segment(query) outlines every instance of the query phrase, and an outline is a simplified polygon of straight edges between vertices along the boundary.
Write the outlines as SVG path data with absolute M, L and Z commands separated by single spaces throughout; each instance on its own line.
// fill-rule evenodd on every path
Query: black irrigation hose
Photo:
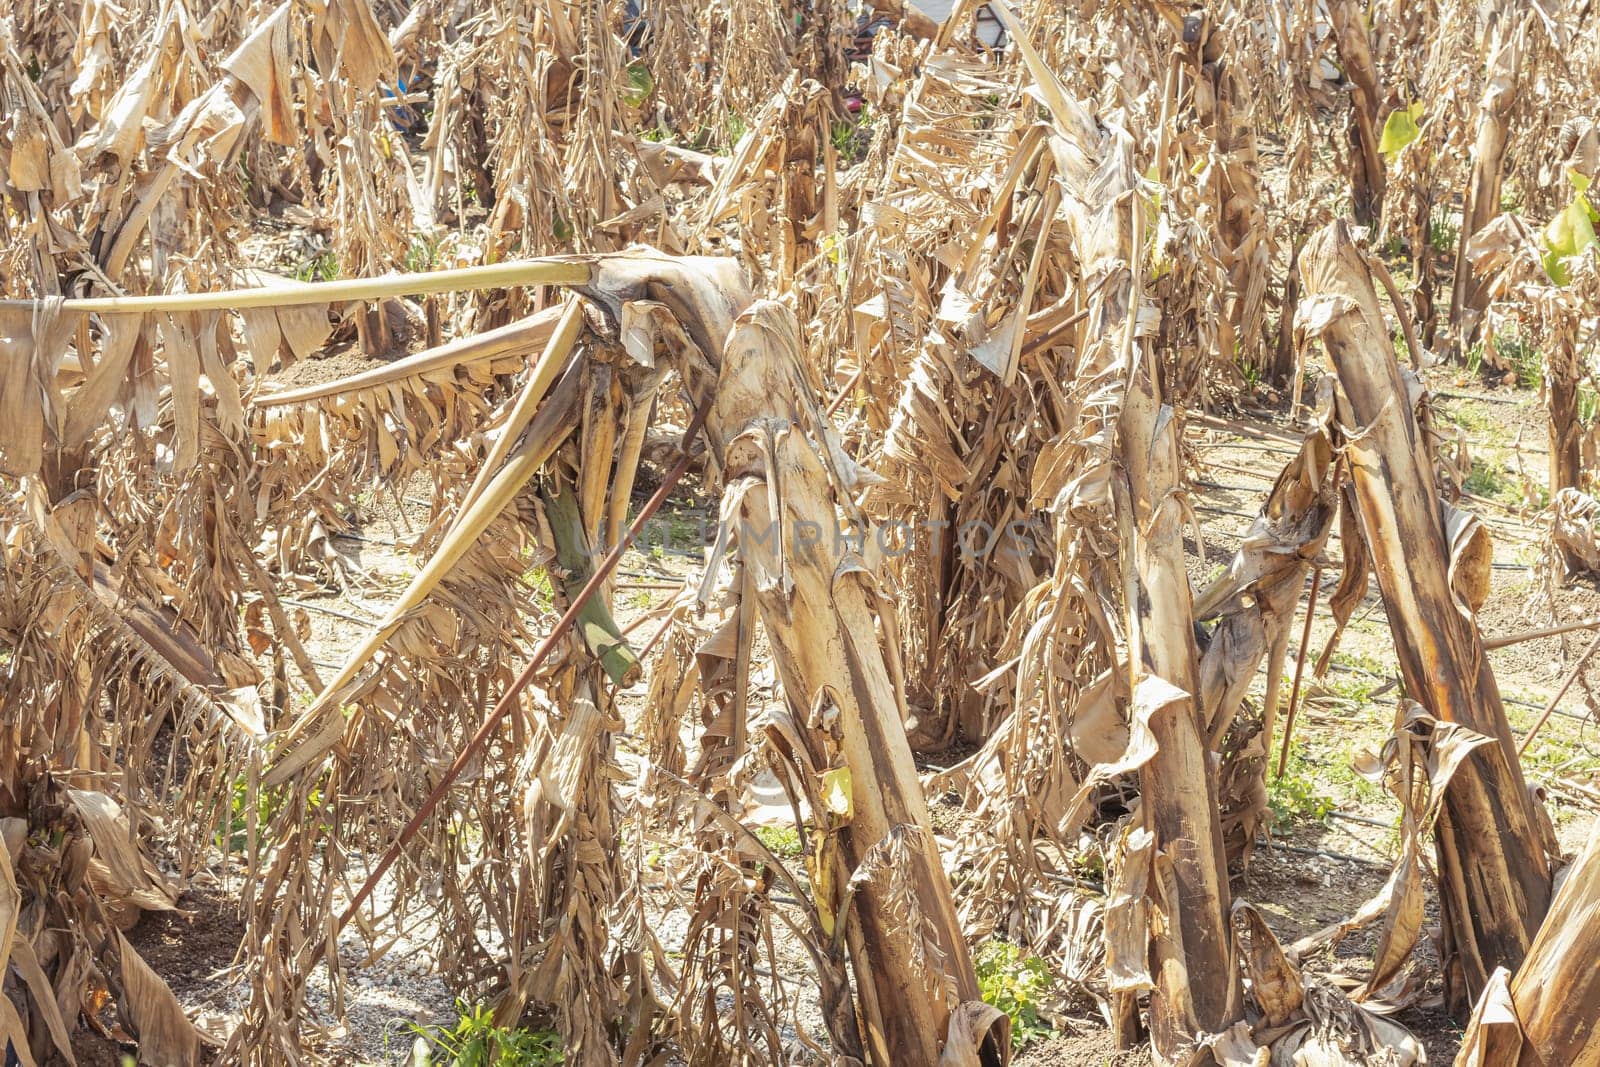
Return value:
M 1388 870 L 1391 864 L 1365 859 L 1347 854 L 1307 848 L 1273 842 L 1266 838 L 1256 838 L 1255 846 L 1274 850 L 1350 863 L 1377 869 Z

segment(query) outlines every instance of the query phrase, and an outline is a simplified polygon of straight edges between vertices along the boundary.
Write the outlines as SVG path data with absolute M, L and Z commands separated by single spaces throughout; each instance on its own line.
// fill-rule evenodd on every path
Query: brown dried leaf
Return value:
M 1154 983 L 1149 967 L 1149 881 L 1155 854 L 1153 834 L 1141 827 L 1128 832 L 1120 862 L 1109 885 L 1104 918 L 1105 964 L 1108 987 L 1112 992 L 1137 992 L 1154 988 Z
M 1522 1028 L 1511 996 L 1508 971 L 1503 967 L 1497 967 L 1474 1009 L 1455 1062 L 1456 1067 L 1510 1067 L 1518 1063 L 1523 1043 Z
M 1493 550 L 1488 529 L 1475 514 L 1445 504 L 1443 509 L 1449 554 L 1448 575 L 1452 594 L 1458 607 L 1469 617 L 1475 616 L 1488 597 L 1492 575 Z
M 292 4 L 285 2 L 258 24 L 254 30 L 222 64 L 222 69 L 249 89 L 259 103 L 263 133 L 270 142 L 289 145 L 296 144 L 300 136 L 295 120 L 294 101 L 290 79 L 291 70 L 289 17 Z
M 1010 1021 L 1004 1013 L 982 1001 L 968 1001 L 957 1006 L 951 1013 L 949 1029 L 938 1067 L 979 1067 L 983 1061 L 978 1053 L 991 1040 L 1000 1051 L 1003 1063 L 1006 1058 L 1010 1036 Z
M 26 938 L 15 938 L 12 943 L 11 963 L 23 977 L 28 987 L 33 1008 L 43 1017 L 52 1041 L 59 1055 L 74 1067 L 76 1062 L 68 1029 L 60 1008 L 56 992 L 40 965 L 31 945 Z
M 31 474 L 38 470 L 43 454 L 43 400 L 35 367 L 38 349 L 33 336 L 32 317 L 27 311 L 7 308 L 0 312 L 0 471 L 17 476 Z
M 1284 952 L 1276 937 L 1255 908 L 1241 899 L 1234 902 L 1233 909 L 1235 940 L 1250 983 L 1250 993 L 1262 1012 L 1269 1027 L 1282 1026 L 1299 1011 L 1304 1001 L 1304 979 L 1299 969 Z
M 149 967 L 119 931 L 117 935 L 120 970 L 121 995 L 117 1004 L 132 1031 L 139 1040 L 139 1062 L 156 1067 L 194 1067 L 199 1057 L 200 1035 L 167 983 Z
M 174 910 L 175 894 L 152 875 L 149 863 L 134 845 L 128 823 L 116 801 L 102 792 L 69 789 L 66 794 L 82 820 L 94 844 L 95 858 L 90 867 L 91 878 L 102 895 L 120 902 L 129 902 L 147 910 Z

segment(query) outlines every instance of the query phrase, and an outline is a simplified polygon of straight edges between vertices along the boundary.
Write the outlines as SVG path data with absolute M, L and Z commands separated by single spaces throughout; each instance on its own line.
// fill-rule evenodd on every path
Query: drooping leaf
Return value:
M 1423 105 L 1420 101 L 1410 105 L 1397 108 L 1389 114 L 1380 137 L 1379 152 L 1391 159 L 1420 136 L 1419 120 L 1423 112 Z
M 1584 251 L 1595 242 L 1595 232 L 1585 200 L 1579 195 L 1553 218 L 1542 234 L 1541 241 L 1545 251 L 1541 258 L 1547 273 L 1555 284 L 1563 286 L 1569 282 L 1569 272 L 1563 261 Z

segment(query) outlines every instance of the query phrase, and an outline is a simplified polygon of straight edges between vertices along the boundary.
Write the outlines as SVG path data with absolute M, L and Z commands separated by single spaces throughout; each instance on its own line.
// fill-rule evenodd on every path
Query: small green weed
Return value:
M 1492 499 L 1505 488 L 1505 480 L 1495 467 L 1480 461 L 1475 461 L 1472 469 L 1463 483 L 1463 490 L 1478 496 Z
M 1592 425 L 1600 413 L 1600 396 L 1593 387 L 1587 384 L 1583 384 L 1578 387 L 1577 400 L 1578 416 L 1580 423 L 1586 426 Z
M 1274 830 L 1278 832 L 1288 831 L 1297 821 L 1306 820 L 1321 822 L 1338 806 L 1323 791 L 1308 773 L 1309 768 L 1302 755 L 1291 747 L 1290 757 L 1283 774 L 1279 776 L 1269 769 L 1268 792 L 1268 803 Z
M 1328 693 L 1363 706 L 1371 701 L 1373 693 L 1387 673 L 1381 664 L 1359 653 L 1340 650 L 1333 656 L 1334 669 L 1318 681 L 1318 685 Z
M 697 555 L 704 549 L 706 533 L 705 520 L 703 516 L 664 510 L 644 526 L 636 543 L 640 550 L 648 552 L 653 558 L 662 559 L 666 554 L 683 555 Z M 633 513 L 630 508 L 630 522 Z
M 548 605 L 553 601 L 553 585 L 549 574 L 544 566 L 536 566 L 529 569 L 524 576 L 524 584 L 534 592 L 539 603 Z
M 404 266 L 406 271 L 414 273 L 427 271 L 433 269 L 438 259 L 438 240 L 418 236 L 412 239 L 404 258 Z
M 839 120 L 832 123 L 831 130 L 831 140 L 842 164 L 849 167 L 865 157 L 870 146 L 876 117 L 864 104 L 861 112 L 852 120 Z
M 1264 383 L 1264 374 L 1262 368 L 1247 360 L 1238 360 L 1236 365 L 1247 385 L 1253 390 L 1257 389 Z
M 216 847 L 225 851 L 242 851 L 248 846 L 248 819 L 250 808 L 247 778 L 240 776 L 234 780 L 227 826 L 214 835 Z M 282 806 L 283 790 L 263 790 L 258 791 L 255 805 L 258 833 L 268 827 Z
M 726 116 L 720 132 L 710 126 L 701 126 L 686 146 L 699 151 L 711 151 L 719 155 L 730 155 L 748 130 L 748 123 L 739 113 L 730 111 Z
M 247 848 L 250 807 L 248 781 L 243 775 L 233 781 L 227 825 L 214 833 L 214 843 L 218 849 L 230 852 L 240 852 Z M 258 838 L 264 838 L 289 797 L 288 787 L 279 787 L 275 789 L 258 788 L 255 805 Z M 321 808 L 323 793 L 319 785 L 311 791 L 307 801 L 308 809 Z
M 412 1062 L 430 1067 L 547 1067 L 565 1062 L 565 1055 L 558 1035 L 550 1031 L 506 1028 L 494 1025 L 492 1012 L 481 1006 L 469 1007 L 463 1002 L 457 1001 L 459 1018 L 453 1027 L 424 1027 L 411 1024 L 411 1031 L 428 1043 L 428 1051 Z
M 854 154 L 854 141 L 855 129 L 854 124 L 847 121 L 837 120 L 832 123 L 831 130 L 831 138 L 834 149 L 842 160 L 848 161 L 852 159 Z
M 337 258 L 331 249 L 324 251 L 315 257 L 302 263 L 294 272 L 295 279 L 302 282 L 323 282 L 335 280 L 339 274 L 339 268 Z
M 1009 1016 L 1013 1049 L 1020 1049 L 1035 1040 L 1049 1035 L 1053 1029 L 1041 1014 L 1042 1000 L 1049 995 L 1054 983 L 1044 961 L 1037 956 L 1026 955 L 1019 946 L 1001 940 L 991 940 L 980 947 L 974 961 L 982 1000 Z
M 1445 420 L 1466 430 L 1476 433 L 1488 433 L 1494 431 L 1495 425 L 1483 404 L 1475 401 L 1460 401 L 1452 399 L 1445 404 L 1438 404 L 1435 409 Z
M 1474 458 L 1472 469 L 1462 484 L 1463 490 L 1480 497 L 1497 501 L 1513 508 L 1520 507 L 1528 503 L 1514 473 L 1498 455 Z
M 1460 225 L 1447 216 L 1436 216 L 1430 220 L 1429 231 L 1429 243 L 1437 254 L 1446 255 L 1454 252 L 1459 241 Z
M 1537 389 L 1542 385 L 1544 360 L 1542 354 L 1531 342 L 1517 334 L 1498 336 L 1495 341 L 1496 351 L 1514 368 L 1518 387 L 1525 389 Z
M 756 828 L 755 835 L 770 851 L 779 856 L 800 856 L 802 849 L 801 838 L 797 828 L 789 825 L 781 826 L 761 826 Z
M 1543 355 L 1530 341 L 1513 332 L 1497 334 L 1493 339 L 1492 347 L 1501 365 L 1509 364 L 1515 376 L 1516 384 L 1521 389 L 1536 389 L 1541 386 L 1543 377 Z M 1487 343 L 1481 339 L 1469 347 L 1465 360 L 1468 371 L 1475 375 L 1481 375 L 1485 359 Z
M 1084 848 L 1069 855 L 1068 860 L 1071 869 L 1077 877 L 1087 882 L 1103 884 L 1106 876 L 1105 859 L 1103 852 L 1097 848 Z

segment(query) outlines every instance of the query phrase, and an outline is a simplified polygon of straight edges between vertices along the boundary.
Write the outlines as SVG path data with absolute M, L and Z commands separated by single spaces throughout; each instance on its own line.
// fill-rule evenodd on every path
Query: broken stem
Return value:
M 572 295 L 568 299 L 559 321 L 530 373 L 486 459 L 480 467 L 467 493 L 460 504 L 458 513 L 465 514 L 499 471 L 561 370 L 565 365 L 583 323 L 580 297 Z
M 379 861 L 347 907 L 329 936 L 336 937 L 352 919 L 359 908 L 372 893 L 383 876 L 514 705 L 517 698 L 532 680 L 536 672 L 567 634 L 584 610 L 585 606 L 603 585 L 646 523 L 662 505 L 692 464 L 690 442 L 703 425 L 711 409 L 709 403 L 697 411 L 685 433 L 682 459 L 665 477 L 616 545 L 599 564 L 547 636 L 536 649 L 525 667 L 497 702 L 481 726 L 464 747 Z
M 540 285 L 582 285 L 592 280 L 591 264 L 578 260 L 536 259 L 417 273 L 395 274 L 377 278 L 340 280 L 320 283 L 301 283 L 208 292 L 66 299 L 61 306 L 62 312 L 114 314 L 166 313 L 314 305 L 379 299 L 405 295 Z M 38 300 L 3 300 L 0 308 L 32 310 L 43 302 Z
M 561 308 L 551 307 L 507 325 L 463 338 L 398 359 L 391 363 L 326 382 L 256 396 L 251 405 L 258 408 L 296 405 L 343 394 L 371 389 L 422 376 L 433 371 L 480 363 L 547 342 Z

